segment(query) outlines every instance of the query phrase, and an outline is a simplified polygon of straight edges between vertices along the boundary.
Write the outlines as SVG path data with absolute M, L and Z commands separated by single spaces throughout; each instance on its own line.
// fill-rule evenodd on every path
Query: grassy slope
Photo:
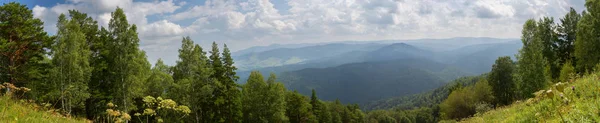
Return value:
M 48 122 L 53 123 L 79 123 L 77 122 L 84 123 L 88 120 L 68 118 L 65 118 L 59 115 L 44 111 L 40 110 L 36 110 L 33 105 L 26 104 L 18 101 L 13 100 L 6 96 L 0 96 L 0 123 L 15 123 L 19 122 L 28 123 L 44 123 Z
M 563 121 L 570 122 L 600 122 L 600 72 L 585 76 L 571 83 L 568 83 L 568 85 L 564 92 L 564 96 L 569 100 L 567 104 L 558 94 L 555 94 L 554 98 L 543 98 L 538 101 L 531 100 L 513 104 L 508 106 L 489 111 L 481 115 L 477 115 L 473 117 L 466 119 L 460 122 L 493 122 L 495 123 L 506 122 L 510 123 L 515 122 L 559 122 Z M 573 85 L 575 90 L 570 90 Z

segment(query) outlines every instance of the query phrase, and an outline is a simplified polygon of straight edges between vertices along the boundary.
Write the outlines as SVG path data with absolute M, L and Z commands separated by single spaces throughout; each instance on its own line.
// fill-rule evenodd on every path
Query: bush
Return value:
M 575 70 L 570 61 L 567 61 L 563 66 L 560 72 L 559 81 L 562 82 L 568 82 L 571 78 L 572 77 L 575 75 Z
M 480 112 L 486 110 L 484 111 L 490 110 L 484 107 L 492 107 L 490 106 L 484 106 L 489 104 L 493 99 L 491 88 L 486 81 L 482 79 L 473 86 L 469 86 L 464 88 L 458 89 L 452 92 L 447 99 L 443 101 L 440 105 L 442 116 L 442 118 L 447 119 L 459 119 L 468 117 L 474 114 L 478 113 L 478 108 Z

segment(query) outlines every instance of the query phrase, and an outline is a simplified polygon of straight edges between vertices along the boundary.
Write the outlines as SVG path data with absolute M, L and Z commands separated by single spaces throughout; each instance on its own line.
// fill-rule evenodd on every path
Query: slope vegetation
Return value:
M 16 101 L 11 99 L 7 96 L 0 96 L 0 122 L 14 122 L 37 123 L 49 122 L 56 123 L 82 123 L 89 122 L 85 120 L 70 118 L 66 118 L 62 116 L 57 113 L 53 113 L 49 111 L 45 111 L 39 110 L 39 106 L 31 105 L 21 101 Z
M 552 94 L 544 94 L 536 98 L 532 98 L 525 101 L 519 101 L 508 106 L 495 109 L 482 114 L 477 114 L 473 117 L 460 121 L 469 123 L 474 122 L 492 122 L 496 123 L 505 122 L 582 122 L 600 122 L 600 101 L 598 101 L 600 97 L 600 83 L 598 85 L 600 72 L 595 72 L 597 73 L 588 75 L 567 84 L 566 89 L 564 89 L 563 93 L 559 93 L 556 87 L 547 88 L 546 90 L 552 89 L 554 93 Z

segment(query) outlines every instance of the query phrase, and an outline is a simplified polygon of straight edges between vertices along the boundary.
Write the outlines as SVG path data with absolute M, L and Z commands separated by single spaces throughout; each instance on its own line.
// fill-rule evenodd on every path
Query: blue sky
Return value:
M 35 17 L 45 21 L 45 30 L 52 34 L 56 32 L 55 26 L 58 15 L 72 9 L 76 9 L 86 13 L 96 19 L 101 26 L 106 26 L 110 18 L 110 13 L 118 6 L 124 9 L 130 22 L 137 25 L 140 38 L 140 47 L 147 52 L 150 63 L 159 58 L 164 59 L 167 64 L 174 64 L 177 57 L 177 53 L 182 37 L 189 36 L 197 43 L 207 49 L 214 40 L 220 44 L 226 43 L 233 51 L 260 45 L 299 43 L 311 43 L 356 40 L 379 40 L 402 39 L 468 37 L 519 38 L 523 22 L 528 19 L 546 16 L 554 17 L 556 22 L 572 7 L 579 11 L 584 9 L 584 0 L 0 0 L 1 3 L 16 1 L 27 5 L 33 12 Z

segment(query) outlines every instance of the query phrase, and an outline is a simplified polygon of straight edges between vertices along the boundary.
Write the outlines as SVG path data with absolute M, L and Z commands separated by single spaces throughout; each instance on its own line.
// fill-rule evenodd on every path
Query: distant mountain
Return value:
M 482 73 L 489 72 L 496 59 L 501 56 L 510 56 L 514 60 L 516 60 L 515 55 L 522 46 L 522 43 L 519 41 L 515 41 L 513 42 L 503 43 L 474 45 L 466 47 L 453 51 L 456 54 L 448 56 L 456 56 L 454 61 L 449 61 L 445 63 L 450 63 L 455 66 L 467 71 L 478 74 Z M 473 51 L 466 51 L 468 50 L 475 50 Z
M 333 57 L 342 54 L 354 51 L 363 51 L 372 49 L 376 49 L 386 45 L 380 44 L 327 44 L 323 45 L 318 45 L 305 47 L 295 48 L 281 48 L 269 50 L 268 51 L 248 53 L 248 54 L 237 56 L 233 56 L 236 61 L 236 65 L 241 71 L 245 71 L 257 69 L 261 68 L 272 67 L 295 64 L 303 64 L 313 60 L 316 60 L 329 57 Z
M 318 45 L 316 44 L 271 44 L 273 45 L 263 46 L 256 46 L 241 50 L 237 51 L 232 53 L 232 56 L 240 56 L 245 55 L 251 53 L 258 53 L 275 49 L 288 48 L 297 48 L 311 46 Z
M 288 89 L 297 91 L 304 94 L 310 94 L 312 88 L 317 90 L 319 97 L 325 100 L 332 100 L 339 99 L 343 102 L 354 103 L 365 103 L 374 100 L 378 100 L 393 97 L 413 94 L 436 88 L 442 85 L 446 82 L 442 74 L 453 73 L 465 73 L 461 71 L 454 71 L 450 66 L 425 59 L 399 59 L 399 60 L 375 62 L 354 63 L 341 65 L 341 66 L 325 68 L 311 68 L 281 73 L 279 80 L 283 82 Z M 464 75 L 454 77 L 457 78 Z M 452 70 L 450 73 L 448 70 Z
M 338 98 L 345 102 L 365 104 L 369 101 L 384 99 L 392 97 L 398 98 L 404 96 L 422 92 L 439 87 L 459 77 L 477 75 L 488 72 L 498 56 L 514 56 L 522 45 L 519 41 L 510 39 L 474 38 L 454 38 L 452 39 L 432 39 L 414 40 L 420 42 L 376 41 L 378 43 L 350 42 L 317 45 L 295 48 L 280 48 L 247 54 L 234 57 L 240 78 L 239 83 L 244 83 L 251 70 L 257 70 L 267 75 L 272 72 L 277 74 L 282 82 L 290 89 L 295 89 L 304 94 L 310 94 L 310 89 L 317 89 L 318 95 L 326 100 L 333 100 Z M 465 44 L 460 44 L 460 40 L 465 40 Z M 400 103 L 404 105 L 404 101 L 396 101 Z M 376 107 L 386 107 L 384 106 L 372 106 Z M 440 50 L 435 47 L 442 47 Z

